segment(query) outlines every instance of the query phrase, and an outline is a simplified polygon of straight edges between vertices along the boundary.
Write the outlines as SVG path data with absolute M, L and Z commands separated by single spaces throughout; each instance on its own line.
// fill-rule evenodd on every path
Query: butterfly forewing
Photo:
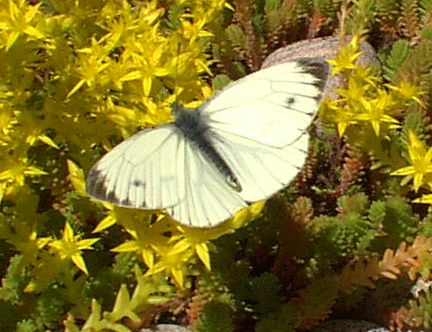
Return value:
M 224 89 L 209 100 L 199 108 L 210 127 L 221 134 L 228 132 L 259 142 L 278 147 L 282 147 L 295 141 L 310 124 L 317 110 L 327 76 L 328 66 L 324 60 L 314 58 L 285 63 L 261 70 L 235 82 Z
M 91 196 L 122 206 L 151 209 L 160 209 L 178 204 L 181 196 L 184 196 L 183 180 L 178 177 L 177 168 L 177 150 L 179 142 L 183 138 L 174 125 L 167 125 L 156 128 L 144 130 L 122 142 L 95 164 L 87 176 L 87 190 Z
M 301 169 L 307 155 L 309 137 L 307 130 L 317 110 L 318 106 L 327 77 L 328 65 L 321 59 L 304 59 L 298 62 L 286 63 L 260 71 L 248 76 L 246 80 L 240 80 L 226 88 L 223 92 L 207 102 L 201 110 L 205 115 L 214 146 L 229 166 L 241 184 L 242 190 L 239 194 L 247 203 L 267 198 L 288 185 Z M 232 107 L 229 102 L 224 96 L 234 93 L 246 92 L 248 88 L 251 101 L 245 101 L 238 107 L 235 101 Z M 258 89 L 252 89 L 254 80 L 261 82 Z

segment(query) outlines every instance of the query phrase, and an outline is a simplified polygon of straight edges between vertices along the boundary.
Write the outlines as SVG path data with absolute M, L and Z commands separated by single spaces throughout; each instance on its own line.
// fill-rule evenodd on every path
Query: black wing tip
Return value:
M 297 63 L 301 66 L 305 73 L 313 75 L 317 80 L 317 86 L 322 90 L 324 90 L 329 74 L 330 67 L 327 61 L 323 58 L 315 57 L 310 58 L 302 58 L 296 59 Z
M 87 176 L 86 183 L 86 191 L 91 197 L 123 207 L 130 208 L 146 208 L 145 202 L 142 202 L 142 206 L 136 207 L 129 198 L 121 199 L 116 195 L 114 190 L 109 191 L 105 184 L 105 180 L 106 176 L 100 171 L 96 168 L 92 168 Z M 145 185 L 141 182 L 134 182 L 134 186 Z
M 92 168 L 87 176 L 86 183 L 86 190 L 89 195 L 97 199 L 113 203 L 118 203 L 119 201 L 115 195 L 113 191 L 109 192 L 105 184 L 105 179 L 106 175 L 105 175 L 100 171 L 96 168 Z
M 106 193 L 106 188 L 104 184 L 104 178 L 101 172 L 94 168 L 92 168 L 88 174 L 87 176 L 86 183 L 86 190 L 89 195 L 98 198 L 102 196 Z
M 311 75 L 316 79 L 313 84 L 320 92 L 313 98 L 319 103 L 325 93 L 330 70 L 330 66 L 327 61 L 323 58 L 317 57 L 313 57 L 311 58 L 300 58 L 296 60 L 302 69 L 304 73 L 307 73 Z

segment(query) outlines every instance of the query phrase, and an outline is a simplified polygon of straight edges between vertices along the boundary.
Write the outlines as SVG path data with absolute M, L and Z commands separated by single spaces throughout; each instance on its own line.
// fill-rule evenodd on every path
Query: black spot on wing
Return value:
M 302 110 L 294 108 L 295 103 L 296 105 L 297 100 L 295 97 L 291 96 L 286 99 L 286 105 L 283 106 L 286 107 L 293 111 L 310 116 L 314 116 L 315 115 L 315 111 L 311 111 L 309 112 L 302 109 Z M 310 98 L 316 100 L 316 97 L 314 96 L 312 97 L 307 95 L 303 95 L 296 93 L 296 96 L 300 96 L 306 98 Z M 321 97 L 321 93 L 320 96 L 318 97 Z
M 286 103 L 288 107 L 292 106 L 295 102 L 295 98 L 291 96 L 287 98 Z
M 144 186 L 145 184 L 143 182 L 138 180 L 134 180 L 132 183 L 135 187 Z
M 123 206 L 132 206 L 132 202 L 130 201 L 128 197 L 127 198 L 120 201 L 120 204 Z

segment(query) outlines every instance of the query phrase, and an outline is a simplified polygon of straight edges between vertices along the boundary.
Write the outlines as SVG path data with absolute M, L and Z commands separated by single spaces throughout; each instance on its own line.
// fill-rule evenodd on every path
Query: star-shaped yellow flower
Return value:
M 417 191 L 423 183 L 425 175 L 432 173 L 432 148 L 429 148 L 426 152 L 426 149 L 424 145 L 411 130 L 409 133 L 409 144 L 408 151 L 411 163 L 411 166 L 404 167 L 395 171 L 390 175 L 405 176 L 409 176 L 413 178 L 414 190 Z
M 72 228 L 69 223 L 66 223 L 65 226 L 62 239 L 56 240 L 50 243 L 50 247 L 54 249 L 59 256 L 63 259 L 71 259 L 76 266 L 81 270 L 87 274 L 88 273 L 81 251 L 86 249 L 89 250 L 93 249 L 92 245 L 100 239 L 98 238 L 87 239 L 83 240 L 79 240 L 79 236 L 75 236 Z

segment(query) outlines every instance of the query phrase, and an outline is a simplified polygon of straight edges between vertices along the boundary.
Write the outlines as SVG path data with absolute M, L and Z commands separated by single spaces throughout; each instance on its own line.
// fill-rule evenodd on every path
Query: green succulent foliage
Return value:
M 347 24 L 347 28 L 350 33 L 355 33 L 363 30 L 364 29 L 370 28 L 374 21 L 372 16 L 375 14 L 376 0 L 356 0 L 351 2 L 352 4 Z
M 280 307 L 277 311 L 271 313 L 266 317 L 258 322 L 256 328 L 256 332 L 273 331 L 295 331 L 301 326 L 307 326 L 307 321 L 316 314 L 316 316 L 325 315 L 328 309 L 333 303 L 336 297 L 337 291 L 337 286 L 332 277 L 323 277 L 317 279 L 313 282 L 302 292 L 302 296 L 298 303 L 295 301 L 298 299 L 293 299 Z
M 385 242 L 386 247 L 395 247 L 399 243 L 403 241 L 409 242 L 417 233 L 417 228 L 420 221 L 413 214 L 412 207 L 408 204 L 406 200 L 400 197 L 395 196 L 387 199 L 386 202 L 386 214 L 383 223 L 383 230 L 389 234 Z
M 247 43 L 245 34 L 244 34 L 242 29 L 237 25 L 229 25 L 226 29 L 226 35 L 229 41 L 233 47 L 238 47 L 236 48 L 244 49 L 247 47 Z
M 34 322 L 31 320 L 26 320 L 18 323 L 17 326 L 16 331 L 19 332 L 33 332 L 38 331 L 37 327 L 36 327 Z
M 395 77 L 395 74 L 406 60 L 410 53 L 410 45 L 408 40 L 398 40 L 393 44 L 389 53 L 387 57 L 385 57 L 383 66 L 384 76 L 388 81 L 393 81 Z
M 363 257 L 368 254 L 368 250 L 372 240 L 374 239 L 378 232 L 380 224 L 368 219 L 369 198 L 363 193 L 358 193 L 352 196 L 345 196 L 340 198 L 338 204 L 342 211 L 341 215 L 333 217 L 324 216 L 317 217 L 313 225 L 312 232 L 316 234 L 311 251 L 318 254 L 315 258 L 319 261 L 326 262 L 330 264 L 334 264 L 338 261 L 347 257 Z M 375 203 L 372 210 L 374 215 L 385 212 L 379 210 L 380 205 Z
M 235 327 L 233 323 L 231 318 L 233 313 L 232 308 L 228 305 L 224 303 L 210 302 L 205 307 L 201 314 L 200 318 L 195 324 L 193 328 L 195 332 L 211 332 L 224 331 L 231 332 L 235 331 Z
M 319 261 L 326 261 L 333 264 L 342 259 L 351 257 L 364 258 L 373 253 L 380 253 L 386 248 L 396 247 L 402 241 L 410 242 L 418 232 L 419 220 L 413 213 L 412 208 L 404 198 L 396 196 L 370 203 L 367 196 L 363 193 L 358 193 L 351 196 L 344 196 L 339 201 L 340 215 L 333 217 L 324 216 L 315 218 L 312 229 L 315 234 L 312 251 L 320 254 L 315 258 Z
M 265 272 L 261 276 L 250 279 L 250 298 L 248 302 L 255 303 L 252 308 L 253 312 L 260 316 L 265 316 L 269 314 L 275 312 L 282 303 L 283 299 L 280 295 L 280 285 L 277 277 L 273 274 Z
M 197 294 L 208 301 L 192 325 L 195 331 L 296 331 L 311 328 L 332 315 L 335 307 L 339 313 L 356 307 L 362 299 L 363 290 L 347 295 L 339 292 L 338 276 L 347 264 L 382 256 L 387 249 L 396 250 L 401 243 L 411 244 L 417 236 L 432 237 L 432 208 L 411 202 L 431 190 L 425 185 L 414 191 L 408 177 L 402 180 L 390 174 L 410 164 L 413 147 L 409 137 L 414 133 L 427 151 L 432 144 L 430 116 L 432 84 L 432 0 L 347 0 L 234 0 L 228 5 L 214 1 L 40 1 L 0 0 L 0 229 L 0 325 L 4 331 L 105 331 L 130 331 L 126 321 L 141 323 L 141 317 L 171 315 L 175 320 L 177 308 L 185 308 Z M 175 100 L 189 104 L 205 98 L 231 81 L 259 68 L 264 57 L 280 47 L 297 40 L 334 34 L 338 31 L 346 35 L 367 33 L 381 60 L 383 74 L 371 83 L 378 89 L 364 95 L 373 101 L 375 91 L 387 92 L 406 83 L 420 88 L 423 94 L 414 94 L 422 101 L 396 105 L 391 115 L 398 120 L 397 128 L 384 127 L 386 134 L 379 138 L 371 127 L 348 131 L 344 137 L 338 137 L 337 130 L 322 119 L 312 131 L 311 153 L 304 170 L 287 190 L 268 202 L 261 218 L 245 227 L 220 231 L 204 230 L 201 234 L 180 232 L 175 224 L 166 224 L 159 217 L 103 206 L 90 201 L 85 192 L 85 173 L 103 153 L 141 127 L 163 123 L 170 119 L 170 103 Z M 425 327 L 432 325 L 430 291 L 410 301 L 407 323 Z M 430 274 L 430 259 L 420 260 L 422 275 Z M 142 250 L 111 251 L 125 244 Z M 100 224 L 97 241 L 89 245 L 85 240 L 95 241 L 94 229 Z M 359 157 L 347 152 L 358 151 Z
M 23 290 L 28 280 L 27 273 L 24 256 L 16 255 L 11 257 L 7 271 L 3 278 L 2 287 L 0 290 L 0 298 L 4 301 L 8 302 L 13 305 L 18 305 L 23 303 Z
M 429 207 L 427 213 L 426 217 L 424 218 L 419 226 L 420 230 L 420 233 L 425 235 L 426 237 L 430 237 L 432 234 L 432 208 Z
M 418 327 L 428 325 L 430 324 L 430 313 L 432 310 L 432 297 L 430 292 L 426 292 L 421 294 L 417 300 L 411 300 L 410 302 L 411 306 L 411 310 L 408 314 L 408 318 L 413 322 L 413 325 Z

